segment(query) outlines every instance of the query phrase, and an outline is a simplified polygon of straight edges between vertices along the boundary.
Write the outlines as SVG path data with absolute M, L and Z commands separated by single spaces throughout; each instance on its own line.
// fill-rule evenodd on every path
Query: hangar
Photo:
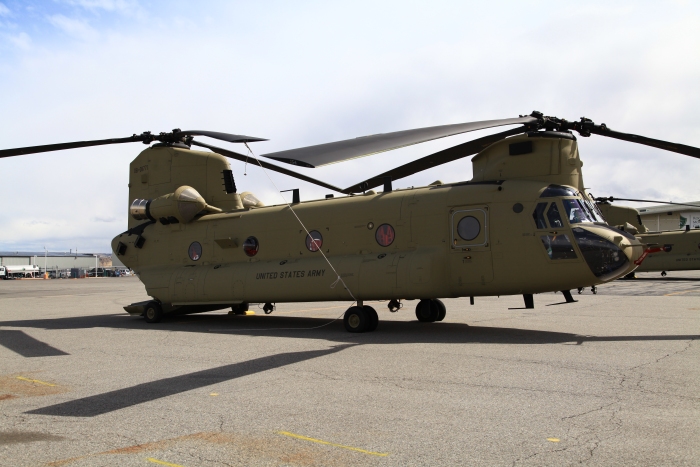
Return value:
M 55 273 L 55 277 L 62 277 L 66 275 L 58 272 L 66 272 L 77 268 L 84 273 L 85 271 L 96 268 L 112 267 L 112 259 L 110 254 L 97 253 L 55 252 L 42 251 L 38 252 L 24 252 L 18 251 L 12 252 L 4 251 L 0 251 L 0 266 L 13 266 L 34 265 L 38 267 L 40 273 L 48 272 Z
M 659 231 L 683 229 L 700 229 L 700 207 L 683 206 L 664 204 L 659 206 L 647 207 L 643 207 L 638 209 L 642 222 L 647 228 L 653 231 Z M 695 202 L 689 202 L 686 204 L 694 204 L 700 206 L 700 201 Z

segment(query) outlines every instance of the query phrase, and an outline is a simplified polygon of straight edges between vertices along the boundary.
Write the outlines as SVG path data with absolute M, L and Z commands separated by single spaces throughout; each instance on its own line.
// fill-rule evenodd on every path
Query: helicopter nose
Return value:
M 586 225 L 573 228 L 573 234 L 585 260 L 594 275 L 602 281 L 609 281 L 623 276 L 631 272 L 638 266 L 634 262 L 641 257 L 644 249 L 641 243 L 632 235 L 609 226 L 599 225 Z

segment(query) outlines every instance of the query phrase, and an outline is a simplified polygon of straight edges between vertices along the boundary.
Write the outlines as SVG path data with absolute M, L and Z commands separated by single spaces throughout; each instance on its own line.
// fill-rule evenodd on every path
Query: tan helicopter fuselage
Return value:
M 243 302 L 294 302 L 298 301 L 414 299 L 539 293 L 599 284 L 630 272 L 643 249 L 638 242 L 605 225 L 562 222 L 537 225 L 533 214 L 538 204 L 546 203 L 545 211 L 566 212 L 562 200 L 581 198 L 577 195 L 540 197 L 549 185 L 560 184 L 580 189 L 582 182 L 576 141 L 557 138 L 529 138 L 526 134 L 496 143 L 475 156 L 473 181 L 309 201 L 288 205 L 243 208 L 239 194 L 225 192 L 221 174 L 230 167 L 221 155 L 169 147 L 146 148 L 131 164 L 129 200 L 158 198 L 186 185 L 197 190 L 208 205 L 222 210 L 221 214 L 204 212 L 189 222 L 138 221 L 130 217 L 130 230 L 114 238 L 112 246 L 123 263 L 136 271 L 151 296 L 167 306 L 228 306 Z M 604 276 L 594 274 L 574 235 L 586 231 L 615 246 L 627 256 L 626 264 Z M 571 243 L 570 252 L 560 259 L 544 246 L 557 239 Z M 307 233 L 293 214 L 292 209 L 315 238 L 321 238 L 322 253 L 308 248 Z M 253 236 L 259 245 L 255 256 L 247 255 L 243 243 Z M 513 144 L 528 143 L 531 149 L 511 156 Z M 460 221 L 468 217 L 471 231 L 460 231 Z M 189 251 L 196 242 L 202 250 L 193 258 Z

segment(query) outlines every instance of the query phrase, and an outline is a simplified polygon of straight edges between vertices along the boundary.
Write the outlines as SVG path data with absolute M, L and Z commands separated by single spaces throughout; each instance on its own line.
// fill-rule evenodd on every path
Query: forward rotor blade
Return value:
M 244 162 L 248 162 L 252 164 L 259 164 L 266 169 L 274 171 L 329 189 L 341 193 L 344 191 L 340 188 L 329 184 L 290 170 L 258 159 L 254 157 L 241 154 L 228 150 L 220 148 L 196 141 L 192 140 L 191 144 L 209 149 L 223 156 Z
M 0 158 L 16 156 L 30 154 L 47 152 L 84 147 L 135 142 L 143 141 L 143 135 L 134 135 L 130 137 L 110 139 L 97 140 L 74 142 L 37 146 L 0 150 Z
M 623 133 L 611 130 L 605 127 L 602 128 L 597 125 L 590 130 L 591 133 L 625 141 L 641 144 L 681 154 L 697 158 L 700 158 L 700 148 L 646 137 L 638 135 Z
M 595 198 L 595 202 L 606 202 L 623 201 L 640 202 L 644 202 L 660 204 L 666 204 L 673 205 L 686 206 L 700 208 L 700 205 L 694 204 L 690 204 L 670 202 L 665 201 L 651 200 L 631 199 L 611 197 L 605 198 Z
M 391 150 L 448 136 L 494 127 L 506 125 L 538 123 L 538 119 L 531 116 L 525 117 L 483 121 L 431 127 L 366 136 L 352 139 L 265 154 L 263 156 L 294 165 L 312 168 Z
M 514 129 L 480 138 L 440 151 L 373 177 L 343 190 L 345 194 L 358 193 L 379 186 L 384 183 L 386 178 L 390 178 L 394 181 L 437 166 L 476 154 L 490 145 L 507 137 L 527 131 L 526 127 L 519 127 Z
M 226 133 L 209 131 L 193 130 L 181 131 L 182 135 L 183 134 L 194 136 L 206 136 L 212 138 L 221 140 L 233 143 L 245 143 L 263 141 L 269 141 L 266 139 L 241 135 L 235 135 Z

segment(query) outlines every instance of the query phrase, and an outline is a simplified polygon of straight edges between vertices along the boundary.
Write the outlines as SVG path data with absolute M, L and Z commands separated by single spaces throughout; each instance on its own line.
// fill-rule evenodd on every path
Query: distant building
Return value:
M 64 253 L 48 252 L 45 256 L 45 252 L 7 252 L 0 251 L 0 265 L 4 266 L 13 265 L 36 265 L 43 271 L 45 267 L 47 271 L 56 270 L 61 270 L 75 268 L 89 269 L 97 267 L 108 267 L 112 266 L 111 255 L 98 253 Z
M 658 231 L 684 229 L 690 226 L 690 229 L 700 229 L 700 207 L 681 206 L 664 204 L 651 207 L 638 208 L 643 223 L 649 230 Z M 700 206 L 700 201 L 695 202 L 689 202 L 686 204 L 695 204 Z

